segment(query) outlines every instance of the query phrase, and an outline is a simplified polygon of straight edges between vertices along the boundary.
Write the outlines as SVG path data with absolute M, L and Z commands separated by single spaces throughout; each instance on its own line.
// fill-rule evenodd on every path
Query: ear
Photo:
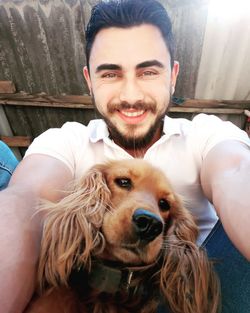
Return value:
M 165 257 L 160 279 L 161 290 L 170 308 L 173 312 L 190 313 L 216 313 L 218 310 L 220 294 L 219 282 L 210 262 L 208 260 L 206 253 L 196 245 L 198 230 L 191 214 L 183 207 L 172 216 L 174 221 L 166 236 L 165 247 L 164 251 Z
M 174 61 L 174 63 L 171 73 L 171 93 L 173 94 L 175 90 L 175 87 L 179 71 L 179 63 L 178 61 Z
M 83 74 L 85 79 L 87 83 L 90 94 L 91 96 L 92 92 L 92 86 L 90 76 L 90 74 L 87 66 L 84 66 L 83 70 Z
M 110 203 L 110 193 L 105 180 L 101 166 L 95 166 L 79 181 L 74 184 L 73 189 L 67 196 L 57 203 L 47 203 L 43 205 L 42 209 L 47 211 L 46 220 L 45 218 L 38 272 L 38 278 L 40 290 L 47 286 L 67 285 L 67 281 L 73 268 L 84 266 L 90 268 L 90 258 L 91 254 L 97 254 L 101 252 L 104 247 L 104 238 L 99 230 L 102 224 L 104 213 Z

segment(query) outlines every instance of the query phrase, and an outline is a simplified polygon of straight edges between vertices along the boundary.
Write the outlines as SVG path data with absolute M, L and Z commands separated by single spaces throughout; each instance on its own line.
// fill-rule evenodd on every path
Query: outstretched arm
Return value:
M 8 188 L 0 192 L 0 231 L 1 235 L 0 246 L 0 253 L 1 257 L 0 266 L 0 313 L 21 313 L 27 304 L 34 290 L 35 284 L 36 263 L 38 258 L 39 253 L 42 223 L 42 218 L 41 214 L 34 215 L 39 198 L 43 198 L 55 201 L 62 197 L 61 192 L 72 178 L 70 171 L 63 162 L 51 157 L 37 154 L 29 156 L 22 161 L 14 173 Z
M 250 149 L 244 144 L 236 141 L 228 140 L 216 145 L 207 155 L 203 162 L 201 172 L 201 181 L 203 189 L 207 197 L 214 205 L 218 215 L 230 239 L 241 253 L 250 261 L 250 246 L 249 242 L 250 238 Z

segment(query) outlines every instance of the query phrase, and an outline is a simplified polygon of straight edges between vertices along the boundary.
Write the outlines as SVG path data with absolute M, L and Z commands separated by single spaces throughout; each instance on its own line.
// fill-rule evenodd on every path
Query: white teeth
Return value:
M 142 115 L 144 112 L 144 110 L 140 110 L 142 111 L 135 111 L 131 112 L 127 111 L 122 111 L 122 114 L 128 117 L 136 117 Z

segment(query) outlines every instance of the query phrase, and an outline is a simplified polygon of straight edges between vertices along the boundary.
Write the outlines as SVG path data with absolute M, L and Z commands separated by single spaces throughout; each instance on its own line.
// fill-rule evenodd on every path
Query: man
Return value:
M 0 218 L 2 238 L 1 243 L 1 278 L 0 307 L 1 312 L 20 312 L 30 298 L 34 288 L 35 265 L 38 256 L 42 222 L 42 216 L 34 215 L 39 196 L 56 202 L 62 195 L 61 191 L 72 178 L 81 176 L 91 166 L 109 159 L 119 159 L 136 157 L 143 158 L 161 168 L 169 178 L 177 192 L 183 196 L 187 207 L 196 217 L 201 231 L 198 244 L 203 244 L 211 257 L 215 257 L 220 260 L 218 269 L 222 283 L 223 301 L 223 313 L 247 313 L 250 309 L 249 285 L 250 235 L 249 179 L 250 169 L 249 139 L 245 133 L 230 123 L 221 121 L 214 116 L 198 115 L 192 122 L 184 119 L 172 119 L 165 116 L 176 82 L 179 66 L 173 59 L 173 41 L 170 21 L 163 7 L 155 0 L 124 0 L 101 2 L 93 10 L 86 34 L 86 49 L 87 65 L 84 69 L 84 74 L 96 107 L 104 120 L 93 121 L 86 127 L 77 123 L 67 123 L 60 129 L 51 129 L 40 136 L 33 142 L 26 155 L 14 174 L 9 188 L 2 192 Z M 217 223 L 218 215 L 229 238 L 241 253 L 236 250 L 228 239 L 220 223 Z M 165 311 L 164 306 L 158 310 Z

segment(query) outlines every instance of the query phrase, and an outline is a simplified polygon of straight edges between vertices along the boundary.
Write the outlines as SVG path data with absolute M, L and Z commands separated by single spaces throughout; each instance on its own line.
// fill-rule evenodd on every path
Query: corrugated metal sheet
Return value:
M 205 31 L 208 6 L 208 1 L 203 1 L 178 1 L 178 6 L 176 1 L 171 1 L 172 7 L 169 3 L 169 1 L 163 1 L 167 8 L 173 24 L 173 29 L 176 42 L 176 49 L 175 58 L 179 61 L 180 65 L 179 80 L 178 78 L 175 95 L 181 97 L 194 98 L 197 79 L 201 56 L 203 42 Z
M 81 69 L 85 62 L 84 51 L 84 28 L 88 19 L 93 1 L 68 0 L 62 1 L 58 0 L 52 1 L 47 1 L 43 0 L 37 1 L 32 0 L 14 1 L 9 1 L 5 0 L 0 2 L 0 79 L 11 80 L 16 84 L 17 90 L 21 90 L 32 93 L 44 92 L 50 94 L 58 94 L 63 93 L 76 94 L 80 94 L 86 91 L 83 82 L 82 73 Z
M 212 99 L 223 99 L 246 100 L 250 99 L 250 18 L 250 2 L 239 0 L 220 1 L 226 5 L 223 7 L 218 6 L 220 0 L 213 0 L 209 8 L 206 30 L 203 45 L 201 59 L 195 94 L 195 98 Z

